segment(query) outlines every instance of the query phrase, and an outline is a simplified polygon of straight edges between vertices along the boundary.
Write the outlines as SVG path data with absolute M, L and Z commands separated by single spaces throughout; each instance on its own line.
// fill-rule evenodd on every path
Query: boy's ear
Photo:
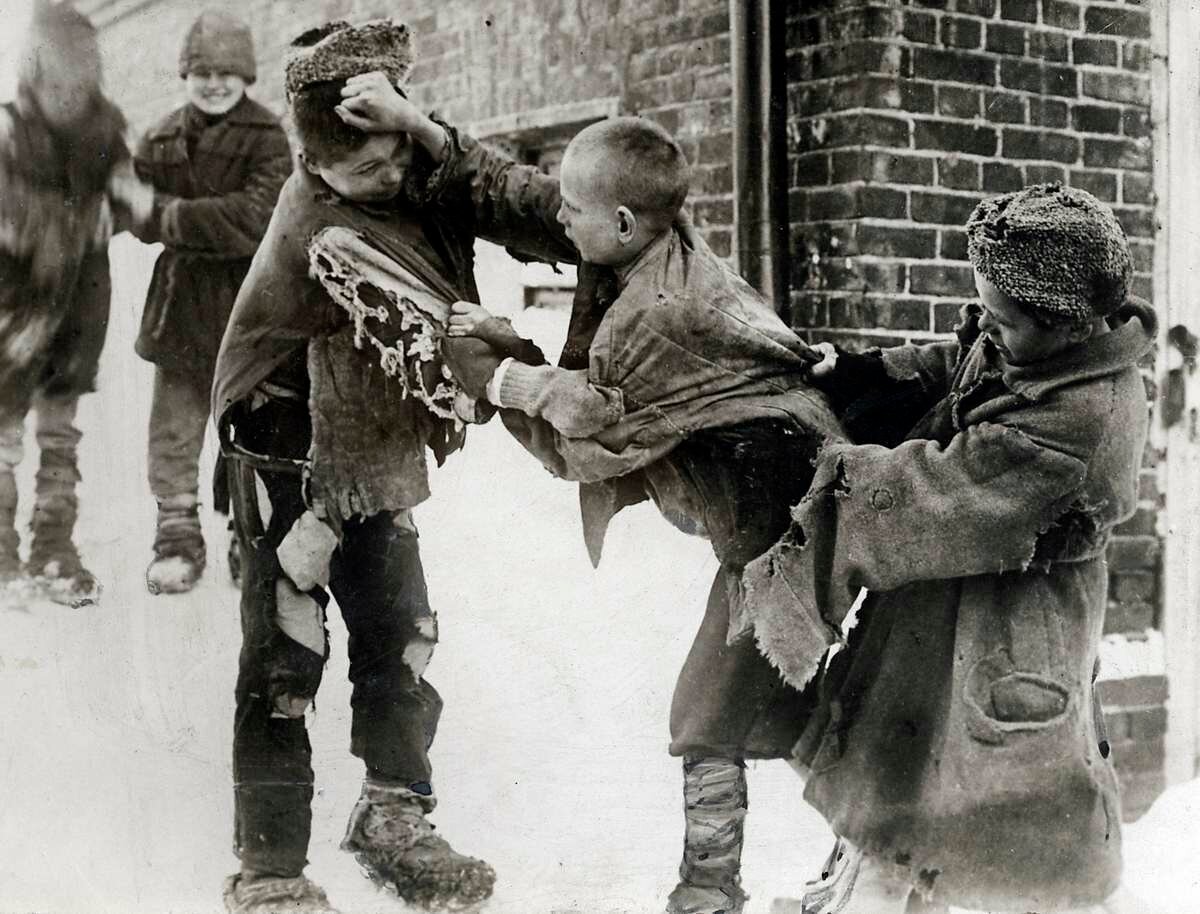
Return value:
M 617 219 L 618 239 L 622 244 L 626 244 L 632 241 L 637 231 L 637 217 L 627 206 L 619 206 L 616 211 Z
M 310 174 L 317 175 L 319 176 L 319 168 L 314 163 L 310 161 L 309 156 L 301 151 L 298 155 L 299 160 Z
M 1068 337 L 1073 344 L 1078 344 L 1086 341 L 1091 337 L 1095 329 L 1092 323 L 1071 326 L 1068 330 Z

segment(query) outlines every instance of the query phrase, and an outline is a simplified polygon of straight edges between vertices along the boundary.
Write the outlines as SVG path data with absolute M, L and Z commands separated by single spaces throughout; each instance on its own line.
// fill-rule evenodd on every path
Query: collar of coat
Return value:
M 1107 376 L 1136 366 L 1153 345 L 1157 326 L 1156 314 L 1148 302 L 1131 295 L 1124 306 L 1108 319 L 1111 332 L 1094 337 L 1051 358 L 1029 365 L 1016 366 L 1005 364 L 1001 372 L 1003 381 L 1010 390 L 1032 400 L 1039 400 L 1052 391 L 1075 383 Z M 970 315 L 977 321 L 979 311 L 973 306 Z
M 279 120 L 271 111 L 244 94 L 241 100 L 217 123 L 242 126 L 271 127 L 279 125 Z M 182 134 L 186 124 L 188 105 L 184 105 L 174 111 L 151 129 L 149 135 L 151 139 L 167 139 Z

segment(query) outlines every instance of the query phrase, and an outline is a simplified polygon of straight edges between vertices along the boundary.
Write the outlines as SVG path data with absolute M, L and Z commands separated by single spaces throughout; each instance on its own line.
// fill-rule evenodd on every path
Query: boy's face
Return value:
M 587 161 L 587 156 L 574 155 L 569 146 L 560 166 L 560 182 L 561 204 L 556 216 L 583 259 L 598 264 L 618 264 L 627 259 L 627 251 L 620 239 L 620 219 L 617 205 L 600 194 L 596 186 L 595 175 L 597 163 Z
M 186 91 L 189 102 L 207 115 L 221 115 L 232 109 L 241 99 L 245 93 L 247 84 L 244 78 L 237 74 L 226 72 L 197 70 L 187 74 L 185 79 Z
M 324 163 L 305 162 L 309 171 L 319 176 L 339 195 L 354 202 L 381 202 L 392 199 L 400 192 L 412 160 L 413 150 L 411 138 L 403 133 L 373 134 L 363 146 L 335 161 Z
M 1008 363 L 1017 366 L 1031 364 L 1054 356 L 1085 338 L 1087 334 L 1069 327 L 1046 327 L 1038 323 L 1013 299 L 976 271 L 975 281 L 983 309 L 979 325 Z

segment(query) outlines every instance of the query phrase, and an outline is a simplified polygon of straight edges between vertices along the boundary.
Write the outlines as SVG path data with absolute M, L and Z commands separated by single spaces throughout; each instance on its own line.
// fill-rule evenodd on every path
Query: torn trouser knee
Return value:
M 274 623 L 282 639 L 269 670 L 270 692 L 274 713 L 289 717 L 301 717 L 314 696 L 320 677 L 320 671 L 328 654 L 328 638 L 325 626 L 325 608 L 327 598 L 322 588 L 329 583 L 331 557 L 338 544 L 334 533 L 310 511 L 305 511 L 292 525 L 275 551 L 280 573 L 274 588 Z

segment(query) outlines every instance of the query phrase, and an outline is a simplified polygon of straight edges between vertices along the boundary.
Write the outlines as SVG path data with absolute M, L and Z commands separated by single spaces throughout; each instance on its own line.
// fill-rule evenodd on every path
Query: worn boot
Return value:
M 36 480 L 31 545 L 28 570 L 41 584 L 47 596 L 55 602 L 73 606 L 93 605 L 99 599 L 100 588 L 94 575 L 83 565 L 73 538 L 78 515 L 77 483 L 81 480 L 78 468 L 78 446 L 81 434 L 74 424 L 77 400 L 73 398 L 43 398 L 37 402 L 37 437 L 40 459 Z
M 683 762 L 684 780 L 685 836 L 679 883 L 669 896 L 666 914 L 741 914 L 747 897 L 741 888 L 740 861 L 743 842 L 743 828 L 748 799 L 744 764 L 739 760 L 720 757 L 686 757 Z
M 19 535 L 16 529 L 16 514 L 18 502 L 18 493 L 14 472 L 23 457 L 23 422 L 17 421 L 0 425 L 0 588 L 19 578 L 22 571 L 19 555 Z
M 303 875 L 289 878 L 266 876 L 249 877 L 244 874 L 237 874 L 227 878 L 224 885 L 223 896 L 226 909 L 231 914 L 339 914 L 330 904 L 324 892 Z
M 176 594 L 188 592 L 193 588 L 203 572 L 206 562 L 206 551 L 200 525 L 198 501 L 194 493 L 161 498 L 158 505 L 157 530 L 154 548 L 155 557 L 146 572 L 147 589 L 152 594 Z
M 377 883 L 393 889 L 409 905 L 430 911 L 469 910 L 491 896 L 495 878 L 493 869 L 482 861 L 459 854 L 438 834 L 426 817 L 435 805 L 434 797 L 419 794 L 405 787 L 382 784 L 369 778 L 364 781 L 361 795 L 352 813 L 341 849 L 353 854 L 368 876 Z

